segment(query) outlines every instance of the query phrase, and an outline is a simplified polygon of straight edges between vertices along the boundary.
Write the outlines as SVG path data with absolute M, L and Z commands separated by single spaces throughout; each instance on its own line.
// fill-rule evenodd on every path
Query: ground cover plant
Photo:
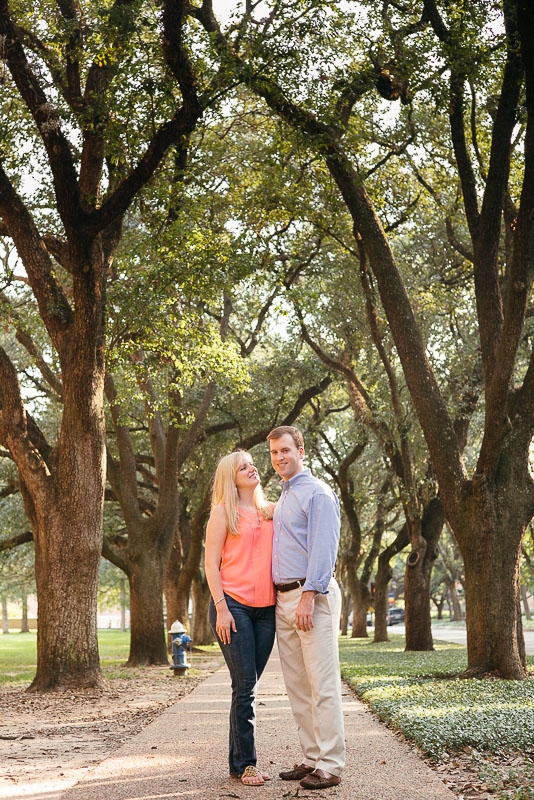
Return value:
M 534 679 L 522 681 L 500 680 L 492 677 L 466 680 L 458 677 L 467 664 L 466 647 L 437 641 L 433 652 L 404 652 L 405 641 L 402 636 L 393 635 L 390 642 L 373 644 L 366 640 L 356 640 L 342 637 L 340 644 L 341 670 L 344 678 L 381 718 L 419 746 L 426 754 L 434 758 L 443 758 L 446 754 L 468 747 L 478 751 L 503 749 L 534 750 Z M 534 657 L 529 657 L 529 666 L 534 668 Z

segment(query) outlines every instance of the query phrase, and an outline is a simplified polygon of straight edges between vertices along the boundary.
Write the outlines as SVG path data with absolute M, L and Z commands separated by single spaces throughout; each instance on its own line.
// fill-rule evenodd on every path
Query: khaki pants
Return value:
M 294 717 L 297 723 L 304 764 L 340 776 L 345 764 L 345 748 L 338 646 L 338 637 L 341 606 L 341 594 L 337 582 L 332 578 L 327 595 L 316 594 L 312 631 L 304 632 L 297 629 L 295 623 L 295 614 L 302 592 L 301 588 L 283 593 L 277 592 L 276 617 L 277 641 L 286 688 Z

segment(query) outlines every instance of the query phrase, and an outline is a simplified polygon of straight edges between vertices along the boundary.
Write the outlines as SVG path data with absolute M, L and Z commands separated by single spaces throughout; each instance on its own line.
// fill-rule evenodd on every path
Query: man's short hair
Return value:
M 293 426 L 280 426 L 275 428 L 268 434 L 267 439 L 269 441 L 281 438 L 284 434 L 289 434 L 292 438 L 297 448 L 304 447 L 303 435 L 299 429 Z

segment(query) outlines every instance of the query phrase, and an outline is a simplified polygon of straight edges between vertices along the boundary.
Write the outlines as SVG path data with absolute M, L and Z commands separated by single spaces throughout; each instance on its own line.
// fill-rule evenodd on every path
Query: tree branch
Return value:
M 34 440 L 44 439 L 34 420 L 25 412 L 16 371 L 5 350 L 0 346 L 0 439 L 7 447 L 12 455 L 24 483 L 34 489 L 36 495 L 40 495 L 43 503 L 50 502 L 51 478 L 45 458 L 38 447 L 34 444 Z
M 70 327 L 73 317 L 72 311 L 63 291 L 53 272 L 53 267 L 31 215 L 13 187 L 0 162 L 0 215 L 4 220 L 7 229 L 25 266 L 29 281 L 39 306 L 39 311 L 53 342 L 61 357 L 62 351 L 62 334 Z
M 524 307 L 521 314 L 521 306 L 527 301 L 524 292 L 509 291 L 506 313 L 503 312 L 498 260 L 501 222 L 509 175 L 512 142 L 523 72 L 518 43 L 516 22 L 506 10 L 508 4 L 504 4 L 508 43 L 507 57 L 498 105 L 493 125 L 490 161 L 478 229 L 478 236 L 474 243 L 476 269 L 474 275 L 478 318 L 485 376 L 487 397 L 497 394 L 495 401 L 504 409 L 506 395 L 514 365 L 518 339 L 522 330 Z M 517 261 L 512 258 L 512 286 L 515 281 L 524 281 L 526 276 L 517 274 Z
M 359 236 L 358 243 L 360 255 L 360 277 L 362 286 L 366 299 L 366 309 L 369 326 L 374 344 L 384 367 L 390 388 L 391 401 L 400 442 L 400 454 L 402 461 L 402 481 L 407 493 L 406 505 L 410 508 L 411 515 L 417 514 L 418 499 L 413 474 L 412 461 L 408 439 L 408 431 L 401 403 L 399 387 L 394 369 L 384 347 L 378 325 L 378 315 L 367 273 L 367 259 L 364 246 Z
M 69 236 L 75 234 L 80 212 L 79 194 L 76 173 L 68 141 L 60 129 L 58 114 L 52 103 L 47 98 L 36 76 L 30 66 L 9 14 L 8 0 L 0 0 L 0 35 L 4 36 L 3 56 L 21 96 L 33 117 L 45 146 L 53 177 L 58 211 Z
M 319 394 L 325 391 L 332 382 L 331 376 L 326 376 L 317 384 L 302 391 L 296 400 L 292 408 L 281 421 L 276 422 L 277 426 L 286 425 L 292 425 L 296 420 L 302 410 L 309 401 Z M 236 447 L 249 450 L 257 444 L 264 443 L 268 434 L 273 427 L 272 425 L 261 430 L 256 433 L 242 439 L 237 443 Z
M 110 83 L 117 73 L 120 62 L 118 56 L 123 48 L 123 28 L 118 24 L 110 45 L 115 55 L 113 59 L 108 59 L 103 65 L 100 60 L 93 61 L 88 71 L 83 98 L 83 115 L 82 119 L 83 141 L 80 165 L 79 185 L 82 201 L 88 209 L 93 207 L 98 194 L 105 153 L 105 141 L 103 133 L 109 115 L 105 99 Z M 108 20 L 111 30 L 116 10 L 135 6 L 135 0 L 115 0 L 109 12 Z M 71 65 L 76 68 L 76 61 Z
M 442 490 L 450 500 L 449 511 L 455 507 L 467 477 L 458 449 L 453 425 L 433 371 L 427 357 L 422 336 L 389 244 L 359 175 L 348 156 L 342 151 L 336 130 L 316 119 L 312 113 L 290 101 L 272 79 L 259 75 L 231 50 L 214 16 L 210 0 L 204 0 L 202 8 L 194 13 L 204 26 L 221 58 L 237 69 L 241 78 L 255 93 L 264 98 L 268 105 L 293 127 L 308 134 L 312 146 L 322 154 L 353 218 L 356 233 L 362 236 L 378 284 L 381 298 L 390 326 L 416 410 L 425 434 L 433 462 L 439 477 Z
M 143 156 L 129 174 L 102 203 L 101 207 L 86 215 L 83 224 L 83 228 L 87 236 L 93 237 L 125 213 L 135 195 L 151 178 L 168 148 L 182 137 L 190 135 L 201 115 L 201 108 L 188 109 L 181 107 L 171 120 L 163 124 L 154 135 Z
M 502 333 L 495 352 L 495 365 L 490 386 L 486 393 L 486 425 L 477 468 L 478 473 L 491 475 L 498 464 L 499 444 L 509 431 L 511 406 L 515 414 L 520 409 L 523 416 L 525 435 L 529 437 L 534 415 L 534 379 L 533 354 L 521 389 L 511 400 L 509 392 L 513 377 L 518 346 L 522 335 L 526 311 L 534 274 L 534 238 L 532 216 L 534 205 L 534 68 L 530 57 L 529 36 L 534 34 L 534 14 L 531 4 L 518 3 L 518 19 L 512 21 L 512 30 L 518 32 L 525 70 L 525 80 L 528 114 L 525 138 L 525 158 L 522 189 L 514 234 L 514 245 L 511 260 Z M 513 39 L 509 44 L 508 64 L 518 53 L 510 53 L 514 44 Z
M 102 556 L 124 572 L 128 576 L 130 573 L 130 563 L 122 549 L 110 541 L 109 537 L 105 536 L 104 535 L 102 543 Z
M 184 24 L 190 9 L 189 3 L 185 0 L 164 0 L 162 17 L 163 25 L 163 50 L 166 62 L 172 74 L 178 80 L 185 107 L 199 108 L 197 92 L 197 81 L 186 48 L 184 38 Z
M 44 379 L 60 399 L 62 396 L 63 389 L 61 381 L 46 362 L 42 353 L 31 336 L 22 326 L 20 318 L 9 299 L 4 292 L 0 291 L 0 304 L 6 307 L 11 318 L 15 320 L 16 324 L 16 338 L 33 359 L 40 372 Z
M 139 505 L 135 454 L 128 427 L 122 424 L 120 419 L 121 409 L 115 384 L 112 376 L 106 373 L 105 382 L 105 392 L 108 400 L 112 422 L 115 431 L 119 453 L 119 464 L 113 460 L 109 451 L 107 455 L 108 463 L 108 478 L 120 503 L 125 519 L 130 518 L 137 522 L 141 515 Z
M 28 542 L 33 541 L 33 533 L 30 531 L 28 531 L 23 533 L 15 535 L 11 537 L 0 542 L 0 552 L 4 552 L 8 551 Z

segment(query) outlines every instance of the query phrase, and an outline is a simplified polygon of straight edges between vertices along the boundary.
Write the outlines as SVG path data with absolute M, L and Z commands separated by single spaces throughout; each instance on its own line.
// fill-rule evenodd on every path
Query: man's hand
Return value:
M 297 629 L 305 632 L 309 631 L 314 627 L 313 623 L 314 601 L 316 593 L 315 591 L 303 591 L 300 601 L 295 614 L 295 621 Z

